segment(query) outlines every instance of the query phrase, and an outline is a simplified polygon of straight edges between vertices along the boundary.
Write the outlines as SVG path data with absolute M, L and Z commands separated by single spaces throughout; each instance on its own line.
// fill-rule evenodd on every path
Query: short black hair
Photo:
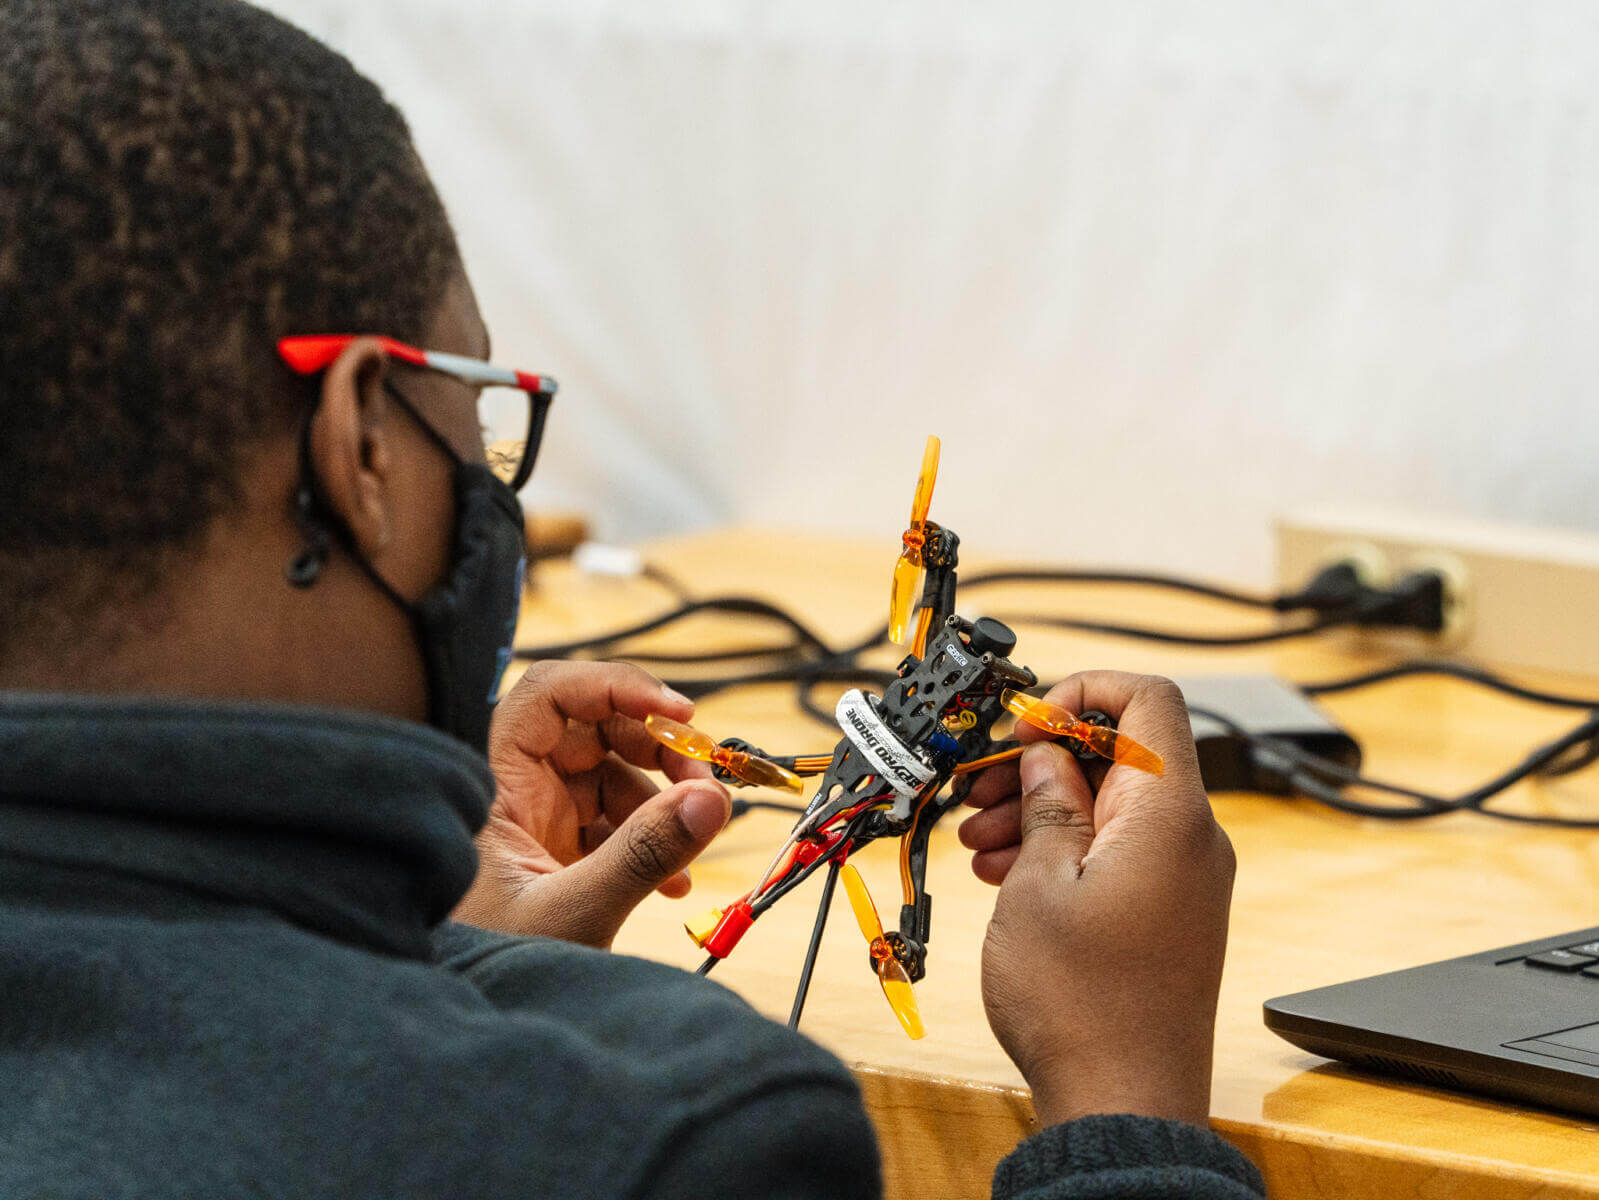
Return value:
M 453 233 L 399 111 L 343 57 L 278 18 L 240 0 L 3 0 L 0 4 L 0 615 L 0 642 L 44 608 L 65 601 L 58 588 L 89 571 L 107 582 L 136 575 L 168 549 L 194 545 L 216 516 L 238 503 L 242 458 L 265 438 L 292 430 L 312 391 L 289 377 L 275 355 L 275 340 L 294 333 L 375 332 L 420 341 L 460 261 Z

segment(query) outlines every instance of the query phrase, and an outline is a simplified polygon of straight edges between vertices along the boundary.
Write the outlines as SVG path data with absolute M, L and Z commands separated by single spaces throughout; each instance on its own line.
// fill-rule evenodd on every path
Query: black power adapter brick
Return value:
M 1282 742 L 1356 770 L 1363 759 L 1359 744 L 1322 709 L 1291 684 L 1272 675 L 1239 674 L 1177 679 L 1191 710 L 1190 718 L 1204 784 L 1208 791 L 1244 791 L 1283 796 L 1298 795 L 1298 788 L 1269 762 L 1278 756 L 1258 754 L 1255 746 L 1237 730 Z M 1236 724 L 1234 729 L 1206 714 L 1213 712 Z

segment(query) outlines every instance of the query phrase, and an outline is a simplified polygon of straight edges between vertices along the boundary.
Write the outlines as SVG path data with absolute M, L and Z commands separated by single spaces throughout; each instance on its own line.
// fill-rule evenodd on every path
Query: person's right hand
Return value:
M 487 751 L 497 789 L 487 822 L 477 837 L 480 871 L 453 915 L 459 921 L 524 936 L 539 935 L 608 948 L 626 917 L 653 889 L 680 899 L 692 886 L 685 868 L 729 820 L 729 796 L 705 765 L 666 750 L 647 733 L 644 722 L 652 713 L 687 721 L 694 704 L 637 667 L 620 663 L 560 661 L 534 663 L 496 706 Z M 642 770 L 661 769 L 672 783 L 662 791 Z
M 1041 1125 L 1095 1113 L 1130 1113 L 1207 1122 L 1214 1026 L 1235 861 L 1232 846 L 1209 810 L 1181 691 L 1167 679 L 1093 671 L 1071 677 L 1050 691 L 1048 699 L 1078 713 L 1097 708 L 1115 718 L 1119 729 L 1164 757 L 1166 774 L 1159 778 L 1122 765 L 1089 765 L 1087 776 L 1073 755 L 1028 725 L 1019 726 L 1018 738 L 1036 743 L 1019 759 L 976 776 L 966 802 L 982 809 L 961 827 L 961 840 L 975 852 L 973 867 L 980 879 L 1001 885 L 983 951 L 982 980 L 985 1009 L 998 1040 L 1029 1082 Z

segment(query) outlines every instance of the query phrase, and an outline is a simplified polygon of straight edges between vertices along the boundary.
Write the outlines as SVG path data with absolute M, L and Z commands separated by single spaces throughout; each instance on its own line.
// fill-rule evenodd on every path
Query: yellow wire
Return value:
M 911 905 L 915 903 L 914 886 L 910 872 L 909 859 L 911 838 L 914 833 L 923 809 L 932 797 L 933 792 L 929 792 L 916 807 L 911 824 L 901 839 L 899 861 L 903 900 L 904 905 Z
M 1017 758 L 1024 752 L 1025 748 L 1020 746 L 958 765 L 952 771 L 952 775 L 962 775 L 977 771 L 998 763 Z
M 918 658 L 924 655 L 931 621 L 932 611 L 931 607 L 924 607 L 919 610 L 916 632 L 912 648 L 913 652 Z

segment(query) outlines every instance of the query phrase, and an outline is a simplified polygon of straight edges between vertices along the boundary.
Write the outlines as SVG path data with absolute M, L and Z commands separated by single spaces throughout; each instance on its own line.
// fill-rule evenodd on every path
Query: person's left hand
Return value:
M 476 880 L 452 916 L 462 922 L 523 935 L 541 935 L 607 948 L 627 915 L 654 889 L 677 899 L 690 890 L 687 866 L 724 826 L 731 812 L 728 792 L 711 778 L 709 767 L 666 750 L 645 731 L 643 720 L 653 712 L 687 722 L 694 704 L 637 667 L 615 663 L 543 662 L 533 665 L 497 706 L 489 737 L 489 757 L 497 792 L 487 823 L 476 839 L 481 863 Z M 673 784 L 660 791 L 639 768 L 662 770 Z

